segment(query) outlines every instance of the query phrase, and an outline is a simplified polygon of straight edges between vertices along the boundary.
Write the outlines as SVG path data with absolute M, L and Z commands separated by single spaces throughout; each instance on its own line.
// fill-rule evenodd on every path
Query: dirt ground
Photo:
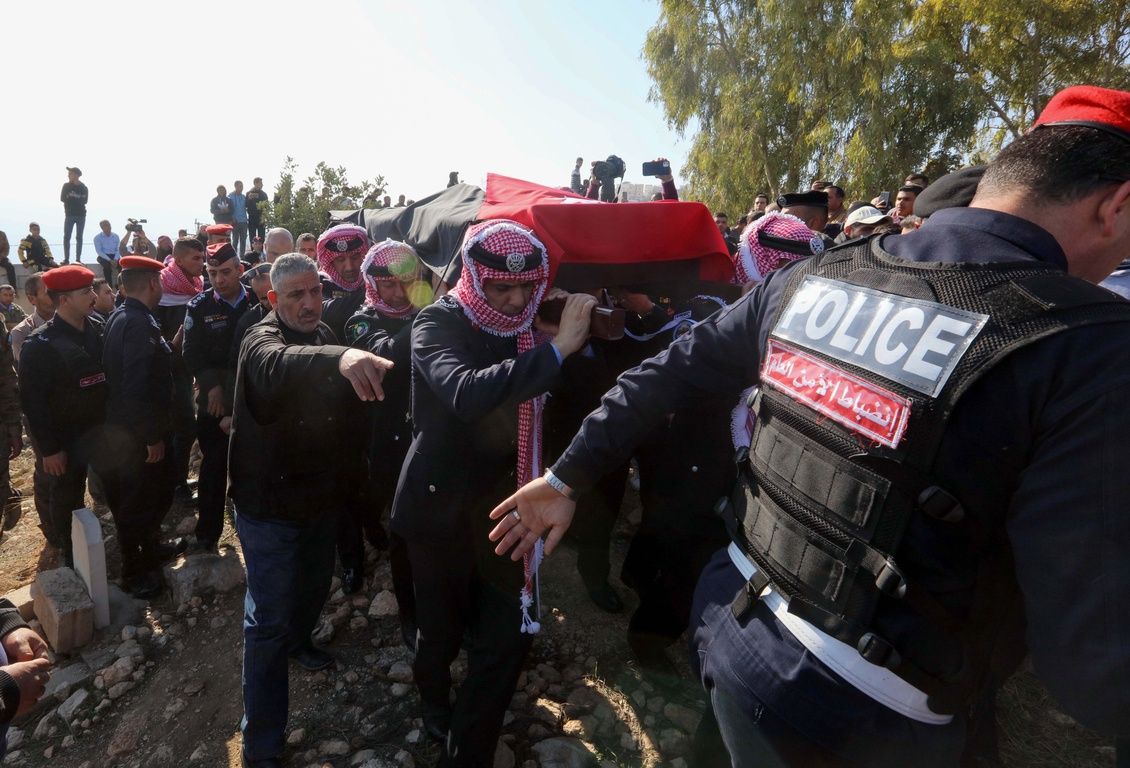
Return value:
M 504 727 L 503 741 L 511 753 L 499 756 L 496 766 L 538 766 L 532 746 L 545 738 L 567 734 L 584 738 L 607 766 L 686 765 L 688 728 L 678 726 L 701 711 L 698 688 L 690 678 L 682 643 L 669 652 L 679 674 L 666 679 L 643 678 L 625 641 L 626 613 L 613 616 L 590 604 L 575 569 L 575 554 L 564 548 L 543 567 L 543 625 Z M 100 768 L 104 766 L 239 766 L 239 744 L 242 593 L 241 589 L 178 608 L 167 593 L 152 603 L 146 620 L 154 635 L 144 646 L 146 665 L 140 680 L 122 697 L 82 708 L 79 728 L 57 719 L 36 736 L 43 710 L 18 723 L 23 741 L 5 763 L 32 768 Z M 429 766 L 438 752 L 421 734 L 414 687 L 405 684 L 396 662 L 411 661 L 394 617 L 371 617 L 365 611 L 371 597 L 391 586 L 387 564 L 379 558 L 356 606 L 347 598 L 328 602 L 325 615 L 345 616 L 328 647 L 339 659 L 336 668 L 315 675 L 291 669 L 288 766 Z M 1114 766 L 1114 747 L 1059 713 L 1032 675 L 1024 671 L 1013 679 L 999 697 L 999 718 L 1006 766 Z M 27 453 L 12 464 L 13 482 L 24 491 L 23 518 L 0 542 L 0 595 L 32 580 L 38 569 L 56 566 L 46 555 L 31 499 L 31 462 Z M 618 570 L 634 527 L 630 511 L 622 516 L 614 542 L 614 573 Z M 115 577 L 117 557 L 112 523 L 104 522 L 111 578 Z M 177 507 L 169 514 L 168 529 L 184 523 L 192 509 Z M 94 645 L 112 648 L 122 639 L 96 636 Z M 614 580 L 631 611 L 633 594 Z M 123 742 L 127 748 L 112 758 L 107 751 Z M 222 544 L 239 546 L 229 528 Z M 91 700 L 103 698 L 103 692 L 94 691 Z M 458 680 L 463 660 L 454 665 Z

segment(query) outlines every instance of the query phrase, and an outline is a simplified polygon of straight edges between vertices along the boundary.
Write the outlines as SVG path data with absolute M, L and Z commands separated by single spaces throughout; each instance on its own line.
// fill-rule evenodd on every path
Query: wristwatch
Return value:
M 569 500 L 575 500 L 577 495 L 574 491 L 555 475 L 548 467 L 545 472 L 544 477 L 548 485 Z

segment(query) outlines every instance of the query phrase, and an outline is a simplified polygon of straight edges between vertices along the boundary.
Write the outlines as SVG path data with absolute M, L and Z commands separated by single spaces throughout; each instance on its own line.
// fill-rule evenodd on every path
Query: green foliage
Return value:
M 846 188 L 849 197 L 868 199 L 880 190 L 894 188 L 909 171 L 924 170 L 934 179 L 977 155 L 991 155 L 1006 141 L 1022 133 L 1055 90 L 1078 81 L 1125 88 L 1130 82 L 1130 0 L 916 0 L 905 3 L 879 3 L 850 0 L 660 0 L 660 17 L 647 36 L 643 52 L 653 83 L 651 98 L 661 104 L 673 129 L 695 133 L 686 171 L 691 194 L 715 208 L 745 211 L 760 190 L 774 195 L 806 187 L 813 178 L 828 178 Z
M 296 179 L 297 162 L 289 155 L 284 163 L 272 202 L 260 204 L 264 211 L 264 221 L 268 227 L 280 226 L 289 230 L 295 237 L 304 232 L 318 234 L 327 228 L 331 210 L 346 210 L 373 206 L 376 199 L 386 191 L 383 175 L 356 185 L 349 184 L 344 167 L 333 168 L 320 161 L 310 176 L 300 181 Z

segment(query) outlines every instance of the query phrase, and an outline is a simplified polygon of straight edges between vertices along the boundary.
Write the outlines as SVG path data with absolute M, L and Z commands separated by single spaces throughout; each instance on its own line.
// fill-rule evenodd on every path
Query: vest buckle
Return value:
M 965 516 L 964 507 L 953 495 L 936 485 L 932 485 L 924 489 L 919 495 L 916 501 L 916 506 L 925 514 L 942 522 L 953 523 L 961 522 Z
M 863 658 L 870 663 L 890 669 L 897 667 L 901 662 L 901 657 L 891 644 L 885 640 L 872 633 L 868 632 L 861 636 L 856 645 L 856 649 Z
M 883 594 L 900 599 L 905 597 L 907 590 L 907 582 L 901 571 L 888 556 L 875 579 L 875 585 Z

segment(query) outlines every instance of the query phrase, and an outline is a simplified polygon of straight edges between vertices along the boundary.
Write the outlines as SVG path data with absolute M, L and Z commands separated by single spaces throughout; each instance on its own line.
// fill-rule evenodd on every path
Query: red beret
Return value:
M 164 268 L 164 264 L 160 261 L 143 256 L 132 255 L 119 258 L 119 262 L 121 269 L 142 269 L 155 271 L 159 271 Z
M 72 264 L 51 269 L 43 274 L 43 280 L 48 290 L 60 292 L 68 292 L 90 287 L 94 279 L 94 273 L 85 267 L 77 264 Z
M 214 224 L 206 227 L 205 232 L 209 235 L 230 235 L 233 229 L 232 225 L 228 224 Z
M 207 254 L 206 261 L 209 266 L 218 267 L 230 259 L 237 257 L 237 253 L 230 243 L 225 242 L 223 243 L 214 243 L 207 246 Z
M 1049 102 L 1032 127 L 1049 126 L 1083 126 L 1098 129 L 1130 141 L 1130 92 L 1121 91 L 1093 86 L 1072 86 L 1056 94 Z

